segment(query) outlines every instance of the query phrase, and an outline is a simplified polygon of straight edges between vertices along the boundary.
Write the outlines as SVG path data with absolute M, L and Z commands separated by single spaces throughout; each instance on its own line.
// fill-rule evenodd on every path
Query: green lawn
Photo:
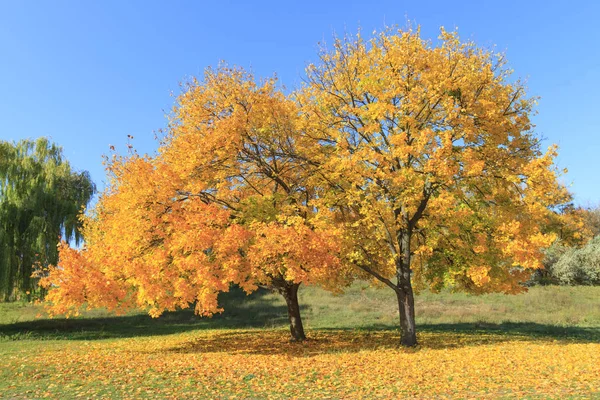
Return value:
M 478 296 L 459 293 L 422 293 L 416 296 L 417 324 L 421 330 L 456 330 L 477 329 L 524 333 L 555 335 L 600 335 L 600 287 L 568 287 L 544 286 L 530 288 L 527 293 L 516 295 L 492 294 Z M 42 307 L 24 303 L 0 303 L 0 339 L 72 339 L 83 340 L 168 334 L 200 329 L 259 328 L 286 327 L 287 321 L 285 303 L 279 294 L 263 291 L 247 296 L 235 287 L 230 293 L 223 294 L 220 300 L 226 312 L 211 318 L 199 318 L 190 310 L 167 313 L 156 320 L 139 311 L 126 316 L 116 317 L 100 310 L 83 313 L 81 317 L 47 319 Z M 386 288 L 373 288 L 364 283 L 356 283 L 342 295 L 334 295 L 318 288 L 302 287 L 299 294 L 304 323 L 307 330 L 316 329 L 396 329 L 399 321 L 395 294 Z

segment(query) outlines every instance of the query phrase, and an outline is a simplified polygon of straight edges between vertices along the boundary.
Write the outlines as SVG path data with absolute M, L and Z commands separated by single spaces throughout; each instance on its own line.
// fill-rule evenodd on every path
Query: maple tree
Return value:
M 54 313 L 76 312 L 83 305 L 120 311 L 133 307 L 148 308 L 151 315 L 157 316 L 165 310 L 184 308 L 195 302 L 197 314 L 208 315 L 222 311 L 217 304 L 218 293 L 228 291 L 231 284 L 237 284 L 248 293 L 262 286 L 275 289 L 283 295 L 287 303 L 292 339 L 305 340 L 297 294 L 300 283 L 318 284 L 335 291 L 346 279 L 339 256 L 338 230 L 325 211 L 317 213 L 311 203 L 317 194 L 311 183 L 311 164 L 291 155 L 304 145 L 302 137 L 296 134 L 299 115 L 297 104 L 277 90 L 275 79 L 270 79 L 258 84 L 251 75 L 240 69 L 222 67 L 217 70 L 206 70 L 203 82 L 193 80 L 178 99 L 168 130 L 155 157 L 132 154 L 127 157 L 113 156 L 108 165 L 112 181 L 93 211 L 84 217 L 86 245 L 82 250 L 72 249 L 66 244 L 61 245 L 59 267 L 50 268 L 42 283 L 51 289 L 47 298 Z
M 567 223 L 568 216 L 556 214 L 556 208 L 570 200 L 568 191 L 557 182 L 558 172 L 553 165 L 556 147 L 543 152 L 530 120 L 535 100 L 527 98 L 522 82 L 511 80 L 503 57 L 460 40 L 457 34 L 442 29 L 439 44 L 435 45 L 421 38 L 419 31 L 384 31 L 368 41 L 359 36 L 335 41 L 332 49 L 322 51 L 319 64 L 309 66 L 307 83 L 298 97 L 305 119 L 304 132 L 323 148 L 315 161 L 327 190 L 319 199 L 323 208 L 337 209 L 344 221 L 346 242 L 352 243 L 345 256 L 346 261 L 392 289 L 397 295 L 403 346 L 417 344 L 413 291 L 427 287 L 435 291 L 447 286 L 476 293 L 493 292 L 515 293 L 526 290 L 520 283 L 542 266 L 542 250 L 553 242 L 556 236 L 549 228 L 559 222 Z

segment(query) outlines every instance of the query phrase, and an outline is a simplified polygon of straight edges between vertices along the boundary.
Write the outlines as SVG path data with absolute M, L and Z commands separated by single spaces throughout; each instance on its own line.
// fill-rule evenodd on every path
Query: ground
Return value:
M 448 293 L 436 294 L 424 293 L 416 297 L 420 346 L 413 349 L 400 349 L 394 293 L 386 289 L 374 289 L 360 283 L 352 286 L 345 295 L 335 296 L 315 288 L 301 288 L 300 299 L 309 341 L 302 343 L 289 343 L 286 327 L 285 304 L 278 295 L 262 292 L 247 298 L 237 289 L 222 298 L 226 313 L 211 319 L 200 319 L 185 310 L 154 319 L 141 314 L 112 317 L 101 311 L 90 312 L 77 319 L 34 319 L 40 308 L 25 304 L 0 304 L 0 398 L 269 398 L 561 398 L 600 398 L 600 287 L 535 287 L 525 294 L 513 296 L 499 295 L 473 296 Z

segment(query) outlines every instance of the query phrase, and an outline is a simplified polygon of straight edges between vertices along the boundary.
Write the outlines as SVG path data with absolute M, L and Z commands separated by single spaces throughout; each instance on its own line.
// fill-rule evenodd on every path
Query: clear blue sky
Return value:
M 405 26 L 408 19 L 422 27 L 423 36 L 436 39 L 440 26 L 457 27 L 462 37 L 505 51 L 516 76 L 527 78 L 530 95 L 541 97 L 536 118 L 537 132 L 546 139 L 546 144 L 557 143 L 560 147 L 559 167 L 570 169 L 564 183 L 569 183 L 578 203 L 594 205 L 600 203 L 600 132 L 598 125 L 600 102 L 600 1 L 576 1 L 343 1 L 50 1 L 0 0 L 0 140 L 48 136 L 64 147 L 66 156 L 76 168 L 88 170 L 99 187 L 103 187 L 104 175 L 101 156 L 114 144 L 121 153 L 126 151 L 127 134 L 135 136 L 133 145 L 142 152 L 152 152 L 157 148 L 153 133 L 166 125 L 165 113 L 173 104 L 180 82 L 191 76 L 200 76 L 205 67 L 217 65 L 220 60 L 252 69 L 257 76 L 278 75 L 282 84 L 291 89 L 299 84 L 306 64 L 316 59 L 318 41 L 330 41 L 332 34 L 355 33 L 359 25 L 365 33 L 393 24 Z

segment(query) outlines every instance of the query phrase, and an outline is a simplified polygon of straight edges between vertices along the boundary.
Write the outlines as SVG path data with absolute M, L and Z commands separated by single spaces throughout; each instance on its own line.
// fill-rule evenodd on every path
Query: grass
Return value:
M 20 303 L 0 303 L 0 398 L 91 398 L 279 398 L 427 397 L 452 396 L 463 397 L 600 398 L 600 287 L 533 287 L 528 293 L 514 296 L 421 293 L 416 300 L 420 347 L 410 350 L 398 349 L 397 307 L 394 293 L 384 288 L 373 288 L 364 283 L 357 283 L 338 297 L 317 288 L 301 288 L 300 299 L 305 326 L 310 340 L 303 344 L 288 344 L 286 308 L 281 296 L 268 292 L 259 292 L 247 297 L 239 289 L 223 295 L 221 300 L 226 312 L 211 319 L 198 318 L 189 310 L 168 313 L 155 320 L 139 312 L 115 318 L 102 311 L 91 311 L 78 318 L 60 319 L 34 318 L 44 311 L 38 306 Z
M 45 318 L 43 308 L 25 303 L 0 303 L 0 339 L 9 340 L 27 339 L 32 340 L 88 340 L 171 334 L 203 329 L 278 328 L 287 326 L 286 306 L 282 296 L 262 290 L 247 297 L 241 290 L 233 288 L 230 292 L 222 295 L 220 300 L 226 312 L 209 319 L 196 317 L 190 309 L 165 314 L 156 320 L 141 312 L 134 312 L 125 316 L 116 317 L 101 310 L 86 311 L 82 316 L 69 319 L 58 318 L 52 319 Z M 600 331 L 600 287 L 568 287 L 547 286 L 531 288 L 526 294 L 514 295 L 492 294 L 478 296 L 459 293 L 422 293 L 416 296 L 417 323 L 421 330 L 456 330 L 475 329 L 529 332 L 533 334 L 544 333 L 551 335 L 580 335 L 585 332 L 595 337 Z M 334 295 L 318 288 L 302 287 L 299 294 L 303 319 L 307 331 L 318 329 L 396 329 L 398 325 L 398 313 L 395 294 L 386 288 L 371 287 L 364 283 L 356 283 L 342 295 Z M 42 318 L 35 317 L 42 313 Z

